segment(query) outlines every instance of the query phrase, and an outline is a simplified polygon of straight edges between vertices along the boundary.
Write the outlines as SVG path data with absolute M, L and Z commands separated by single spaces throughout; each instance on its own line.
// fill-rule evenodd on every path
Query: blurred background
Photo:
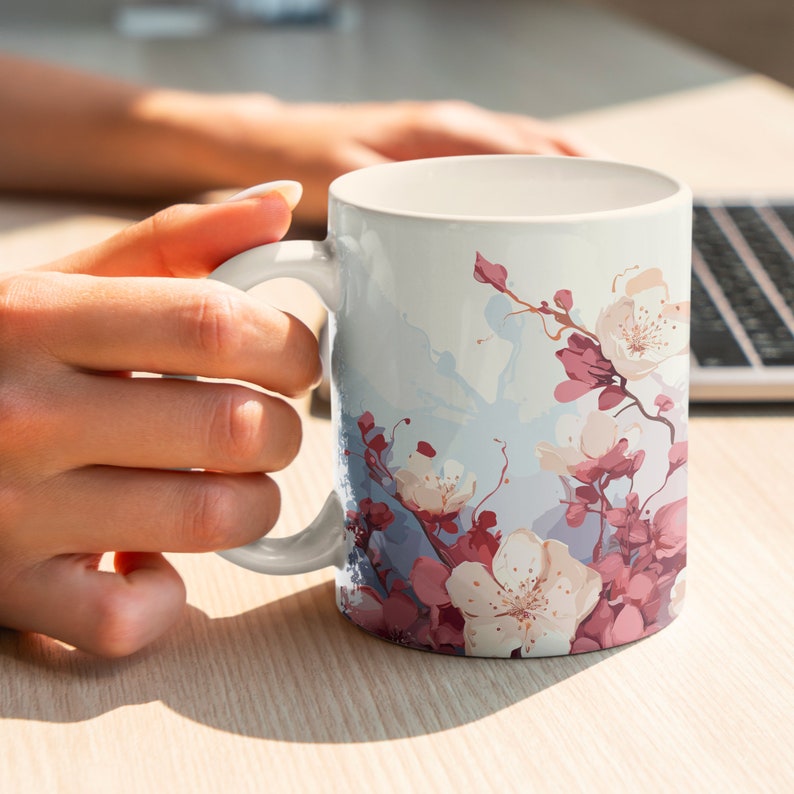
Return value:
M 581 3 L 613 10 L 702 47 L 752 70 L 763 73 L 794 87 L 794 0 L 577 0 Z
M 124 35 L 145 38 L 207 35 L 220 26 L 245 25 L 302 25 L 348 26 L 356 24 L 355 17 L 370 6 L 390 6 L 388 17 L 397 19 L 423 5 L 422 13 L 434 18 L 433 7 L 448 15 L 446 23 L 454 28 L 456 15 L 478 14 L 484 20 L 502 13 L 514 14 L 518 4 L 528 20 L 533 8 L 542 14 L 551 6 L 566 7 L 563 15 L 597 8 L 618 14 L 622 19 L 676 37 L 752 71 L 758 71 L 794 87 L 794 2 L 790 0 L 523 0 L 490 0 L 486 3 L 479 0 L 426 0 L 419 4 L 397 0 L 2 0 L 0 7 L 0 32 L 4 32 L 0 45 L 24 44 L 24 29 L 34 27 L 66 31 L 70 28 L 104 25 Z

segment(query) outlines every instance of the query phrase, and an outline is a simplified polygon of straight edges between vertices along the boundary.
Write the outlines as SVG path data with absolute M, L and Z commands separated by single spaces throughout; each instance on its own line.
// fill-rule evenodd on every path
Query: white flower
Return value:
M 672 588 L 670 596 L 669 613 L 671 618 L 675 618 L 681 614 L 684 603 L 686 591 L 686 568 L 683 568 L 677 575 Z
M 603 354 L 613 365 L 619 374 L 629 380 L 641 379 L 655 370 L 661 363 L 674 356 L 687 353 L 689 349 L 689 301 L 671 302 L 668 287 L 659 269 L 653 268 L 642 272 L 627 281 L 626 294 L 601 312 L 596 324 L 596 334 L 600 342 Z
M 398 471 L 395 475 L 398 496 L 404 505 L 412 511 L 425 512 L 435 516 L 448 516 L 458 514 L 475 493 L 476 479 L 473 473 L 469 472 L 464 478 L 464 467 L 458 462 L 450 459 L 443 465 L 441 475 L 437 474 L 433 468 L 433 455 L 427 455 L 417 450 L 408 457 L 407 467 Z
M 544 441 L 536 445 L 536 453 L 542 469 L 553 472 L 561 476 L 575 475 L 579 465 L 587 461 L 596 461 L 615 447 L 622 437 L 627 439 L 629 449 L 636 441 L 641 429 L 636 424 L 622 429 L 615 420 L 606 413 L 594 411 L 588 414 L 583 423 L 580 417 L 572 416 L 565 416 L 560 419 L 557 426 L 557 435 L 560 446 Z
M 569 555 L 567 545 L 554 540 L 542 541 L 532 530 L 520 529 L 510 534 L 502 543 L 493 560 L 493 576 L 482 563 L 464 562 L 455 567 L 446 585 L 451 601 L 465 617 L 464 635 L 467 655 L 508 657 L 518 648 L 522 656 L 542 656 L 568 654 L 579 623 L 594 609 L 602 587 L 601 575 Z

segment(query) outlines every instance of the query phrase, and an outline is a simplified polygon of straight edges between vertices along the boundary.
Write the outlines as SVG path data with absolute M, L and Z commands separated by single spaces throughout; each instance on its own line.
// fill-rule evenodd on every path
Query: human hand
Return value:
M 304 183 L 304 196 L 295 218 L 309 224 L 325 224 L 328 186 L 333 179 L 349 171 L 386 161 L 469 154 L 518 154 L 595 155 L 593 148 L 564 129 L 525 115 L 498 113 L 461 101 L 407 101 L 342 104 L 326 103 L 289 103 L 261 93 L 218 94 L 139 85 L 7 55 L 0 55 L 0 74 L 14 75 L 12 80 L 0 80 L 0 105 L 12 123 L 0 125 L 0 189 L 131 197 L 186 196 L 287 177 Z M 59 128 L 56 145 L 39 131 L 54 124 Z
M 304 196 L 295 217 L 306 223 L 324 223 L 327 207 L 327 191 L 331 181 L 346 172 L 382 162 L 429 157 L 478 154 L 541 154 L 581 156 L 590 154 L 587 145 L 561 129 L 528 116 L 492 112 L 472 104 L 457 101 L 368 103 L 341 105 L 327 103 L 309 104 L 284 103 L 262 94 L 203 96 L 200 103 L 211 102 L 214 109 L 202 108 L 196 123 L 212 130 L 210 138 L 225 143 L 215 151 L 226 150 L 228 162 L 217 169 L 228 174 L 240 173 L 237 181 L 288 175 L 304 183 Z M 191 117 L 187 109 L 183 117 Z
M 290 207 L 277 193 L 211 206 L 175 206 L 131 227 L 103 243 L 40 269 L 0 275 L 0 625 L 20 630 L 40 632 L 91 652 L 114 657 L 132 653 L 164 632 L 180 616 L 185 600 L 184 584 L 161 552 L 204 552 L 246 544 L 268 531 L 280 510 L 278 488 L 266 474 L 289 464 L 299 448 L 301 431 L 298 414 L 281 398 L 235 384 L 129 376 L 131 372 L 193 374 L 246 381 L 285 395 L 296 395 L 317 381 L 319 361 L 314 336 L 302 323 L 228 286 L 201 278 L 236 252 L 281 238 L 290 223 Z M 114 551 L 115 572 L 97 570 L 102 553 Z

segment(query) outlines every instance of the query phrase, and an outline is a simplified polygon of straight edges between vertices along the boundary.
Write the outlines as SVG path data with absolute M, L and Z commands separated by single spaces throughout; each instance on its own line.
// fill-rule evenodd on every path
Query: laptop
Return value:
M 794 401 L 794 198 L 789 201 L 752 199 L 743 201 L 697 200 L 694 208 L 693 231 L 691 332 L 692 371 L 691 376 L 691 402 L 727 402 Z

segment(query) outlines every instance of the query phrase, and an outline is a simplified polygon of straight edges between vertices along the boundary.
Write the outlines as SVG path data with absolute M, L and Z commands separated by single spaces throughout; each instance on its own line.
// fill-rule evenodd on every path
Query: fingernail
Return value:
M 229 197 L 224 201 L 231 202 L 254 198 L 263 197 L 272 193 L 277 193 L 281 195 L 291 210 L 293 210 L 300 200 L 302 195 L 303 188 L 300 182 L 289 180 L 279 180 L 265 183 L 247 188 Z

